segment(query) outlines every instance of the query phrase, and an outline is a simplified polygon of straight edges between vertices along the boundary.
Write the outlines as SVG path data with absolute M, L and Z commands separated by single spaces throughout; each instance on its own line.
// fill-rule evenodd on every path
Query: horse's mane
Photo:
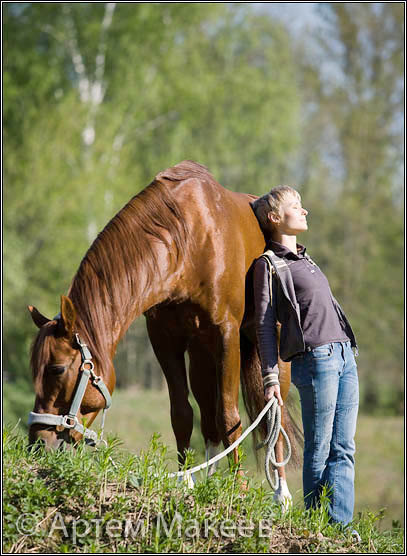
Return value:
M 160 264 L 153 246 L 156 241 L 162 242 L 169 247 L 171 242 L 175 248 L 172 252 L 178 260 L 188 253 L 188 233 L 186 221 L 172 190 L 179 182 L 192 178 L 196 178 L 211 184 L 216 183 L 213 177 L 205 167 L 192 161 L 183 161 L 175 166 L 160 172 L 146 188 L 130 200 L 99 234 L 85 255 L 72 281 L 68 294 L 77 311 L 76 327 L 82 338 L 88 345 L 98 367 L 103 373 L 114 354 L 108 351 L 122 323 L 130 313 L 134 313 L 135 303 L 142 301 L 143 295 L 159 276 Z M 44 367 L 49 358 L 53 336 L 58 334 L 58 322 L 52 321 L 39 331 L 32 348 L 31 363 L 36 387 L 40 389 Z M 140 267 L 143 271 L 143 282 L 139 277 Z

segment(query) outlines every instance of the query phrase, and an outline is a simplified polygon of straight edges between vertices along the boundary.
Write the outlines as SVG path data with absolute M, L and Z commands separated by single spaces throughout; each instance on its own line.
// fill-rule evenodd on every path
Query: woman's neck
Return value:
M 297 243 L 296 236 L 291 235 L 279 234 L 278 232 L 274 232 L 272 236 L 272 240 L 277 242 L 283 245 L 293 252 L 293 253 L 297 254 Z

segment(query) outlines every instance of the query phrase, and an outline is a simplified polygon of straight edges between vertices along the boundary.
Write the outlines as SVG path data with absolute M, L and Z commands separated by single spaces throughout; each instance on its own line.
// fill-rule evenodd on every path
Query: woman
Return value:
M 266 401 L 275 396 L 282 406 L 279 383 L 278 350 L 282 361 L 291 361 L 291 379 L 300 393 L 304 437 L 303 489 L 306 508 L 316 507 L 324 484 L 328 487 L 330 521 L 346 525 L 352 520 L 354 505 L 354 439 L 358 408 L 358 375 L 352 347 L 357 351 L 356 341 L 350 325 L 340 306 L 332 295 L 327 278 L 306 252 L 305 247 L 296 243 L 296 236 L 308 229 L 306 217 L 308 213 L 302 206 L 299 192 L 288 186 L 278 186 L 254 202 L 253 208 L 266 237 L 270 237 L 265 254 L 256 261 L 254 272 L 254 286 L 257 333 Z M 280 341 L 277 347 L 276 324 L 278 320 L 281 324 Z

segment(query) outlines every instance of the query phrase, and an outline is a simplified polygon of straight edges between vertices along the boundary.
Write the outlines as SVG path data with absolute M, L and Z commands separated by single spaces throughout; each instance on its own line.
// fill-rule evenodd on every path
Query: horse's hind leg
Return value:
M 179 464 L 183 465 L 185 461 L 185 451 L 189 448 L 193 425 L 193 411 L 188 399 L 188 388 L 184 355 L 186 346 L 185 338 L 169 333 L 167 323 L 163 326 L 163 321 L 155 318 L 151 318 L 147 316 L 147 327 L 150 339 L 156 356 L 162 368 L 167 382 L 170 400 L 171 416 L 171 420 L 172 426 L 176 440 Z
M 240 342 L 239 327 L 232 317 L 229 320 L 225 319 L 225 324 L 218 327 L 217 358 L 217 377 L 219 397 L 218 402 L 217 421 L 225 447 L 229 446 L 241 436 L 242 428 L 239 412 L 238 405 L 240 378 Z M 238 462 L 238 451 L 236 447 L 233 451 L 233 460 L 236 465 Z
M 201 429 L 205 444 L 207 461 L 219 452 L 219 446 L 221 439 L 216 421 L 217 399 L 216 365 L 212 354 L 209 349 L 205 348 L 202 340 L 198 338 L 190 343 L 188 350 L 190 361 L 190 372 L 189 374 L 191 389 L 200 408 L 201 418 Z M 208 476 L 212 475 L 216 470 L 217 462 L 209 467 L 208 472 Z

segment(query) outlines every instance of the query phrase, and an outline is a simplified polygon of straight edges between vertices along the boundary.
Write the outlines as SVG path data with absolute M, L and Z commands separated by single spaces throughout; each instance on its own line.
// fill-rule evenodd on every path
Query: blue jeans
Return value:
M 355 446 L 354 439 L 357 418 L 359 398 L 357 368 L 350 341 L 329 343 L 313 349 L 293 359 L 291 367 L 291 379 L 297 388 L 300 394 L 304 435 L 304 453 L 303 476 L 304 501 L 306 508 L 317 507 L 323 485 L 327 485 L 329 490 L 329 503 L 328 510 L 331 522 L 338 522 L 346 525 L 352 520 L 354 505 L 354 460 Z

